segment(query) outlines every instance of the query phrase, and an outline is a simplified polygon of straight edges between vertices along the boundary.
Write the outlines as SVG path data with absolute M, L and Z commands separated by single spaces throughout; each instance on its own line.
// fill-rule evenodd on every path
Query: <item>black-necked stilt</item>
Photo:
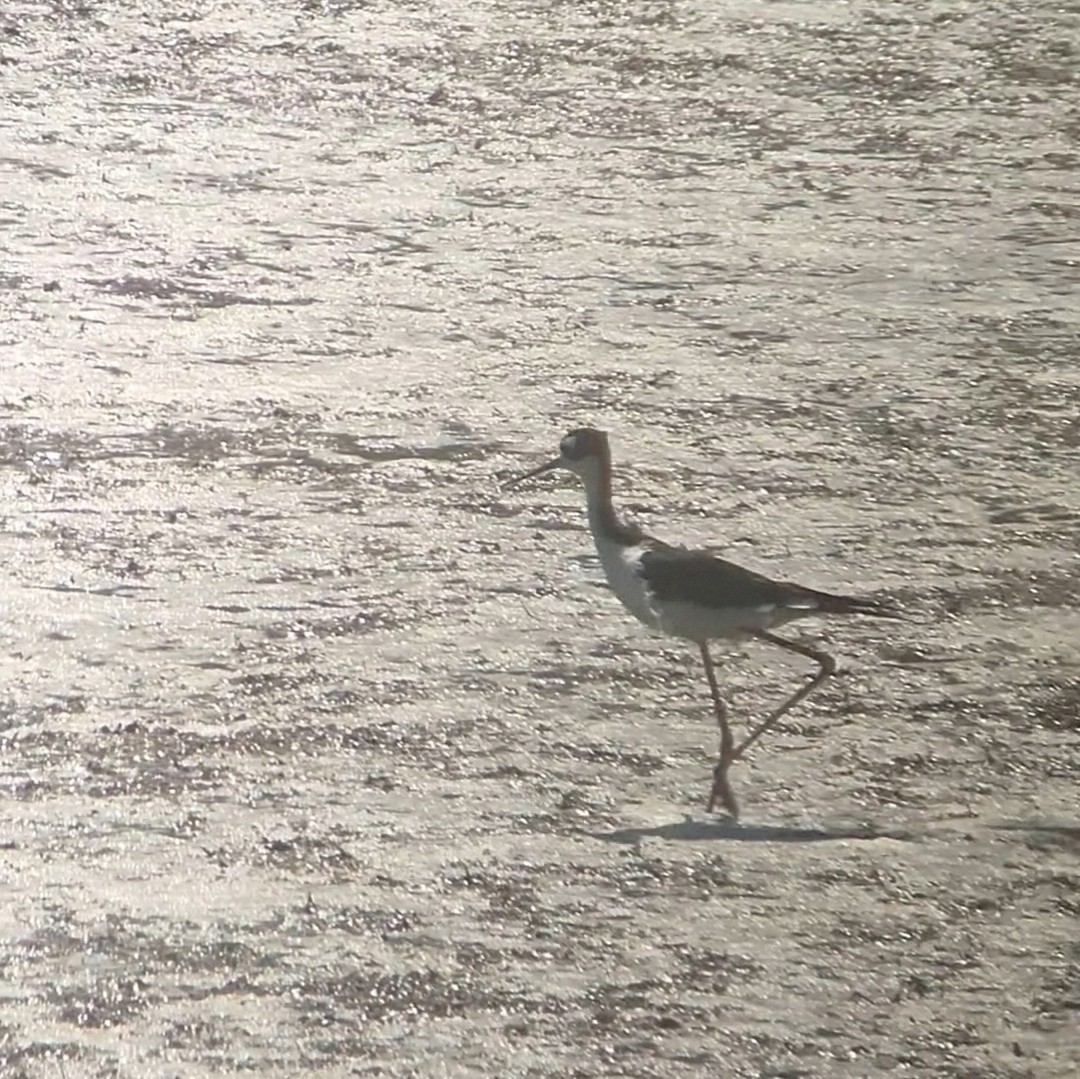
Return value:
M 720 802 L 735 819 L 739 809 L 728 779 L 729 768 L 782 717 L 836 671 L 836 661 L 826 652 L 775 635 L 772 630 L 790 621 L 812 615 L 853 614 L 900 617 L 890 605 L 867 599 L 829 594 L 791 583 L 776 581 L 703 551 L 671 546 L 645 534 L 639 527 L 618 520 L 611 499 L 611 457 L 606 433 L 586 427 L 570 432 L 561 440 L 559 457 L 503 485 L 509 487 L 552 469 L 564 468 L 578 475 L 585 485 L 589 524 L 607 580 L 623 604 L 649 628 L 696 643 L 700 650 L 720 730 L 721 746 L 708 803 L 709 812 Z M 736 746 L 709 652 L 709 641 L 721 638 L 736 639 L 750 636 L 816 661 L 818 672 L 746 735 Z

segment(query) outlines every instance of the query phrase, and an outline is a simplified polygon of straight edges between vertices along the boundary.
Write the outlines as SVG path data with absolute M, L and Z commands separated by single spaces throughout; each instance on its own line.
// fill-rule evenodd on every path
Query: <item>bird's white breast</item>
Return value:
M 628 546 L 614 542 L 601 535 L 596 535 L 596 545 L 601 564 L 611 588 L 629 611 L 649 628 L 659 628 L 657 614 L 652 605 L 649 593 L 640 571 L 640 558 L 644 550 L 642 546 Z

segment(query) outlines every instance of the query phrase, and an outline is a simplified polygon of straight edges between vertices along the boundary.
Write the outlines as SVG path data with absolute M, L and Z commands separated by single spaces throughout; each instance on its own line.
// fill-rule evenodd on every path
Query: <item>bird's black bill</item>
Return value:
M 505 482 L 500 486 L 505 490 L 514 487 L 531 478 L 543 473 L 551 470 L 559 466 L 561 462 L 561 458 L 557 458 L 539 467 L 524 474 L 513 478 Z

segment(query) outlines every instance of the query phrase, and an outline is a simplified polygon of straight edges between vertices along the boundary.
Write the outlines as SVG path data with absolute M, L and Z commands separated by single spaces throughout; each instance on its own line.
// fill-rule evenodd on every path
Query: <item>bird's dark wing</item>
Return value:
M 887 605 L 874 601 L 816 591 L 790 582 L 780 582 L 705 552 L 671 547 L 655 542 L 641 557 L 642 575 L 653 597 L 659 601 L 682 601 L 715 608 L 745 608 L 772 607 L 798 611 L 838 614 L 867 614 L 888 617 L 898 615 Z
M 684 601 L 715 608 L 754 608 L 764 606 L 785 606 L 801 599 L 801 589 L 775 581 L 755 572 L 711 555 L 706 552 L 658 546 L 643 553 L 641 558 L 642 574 L 651 593 L 658 601 Z

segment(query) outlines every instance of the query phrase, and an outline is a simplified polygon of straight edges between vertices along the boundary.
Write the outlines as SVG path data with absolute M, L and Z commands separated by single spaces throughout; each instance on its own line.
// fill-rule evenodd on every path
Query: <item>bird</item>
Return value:
M 720 734 L 720 749 L 707 804 L 707 813 L 721 805 L 735 822 L 740 810 L 729 777 L 731 767 L 787 714 L 837 672 L 836 659 L 824 650 L 773 632 L 787 623 L 810 616 L 859 615 L 901 619 L 904 614 L 888 601 L 819 591 L 796 583 L 776 580 L 719 557 L 709 551 L 672 545 L 646 534 L 641 528 L 620 518 L 612 503 L 612 460 L 607 433 L 587 426 L 572 430 L 559 441 L 559 456 L 501 485 L 507 490 L 552 470 L 565 469 L 577 475 L 584 485 L 588 523 L 605 576 L 613 592 L 632 615 L 654 632 L 693 642 L 699 649 Z M 709 644 L 719 639 L 738 640 L 747 638 L 769 644 L 817 663 L 816 672 L 737 742 L 721 695 Z

